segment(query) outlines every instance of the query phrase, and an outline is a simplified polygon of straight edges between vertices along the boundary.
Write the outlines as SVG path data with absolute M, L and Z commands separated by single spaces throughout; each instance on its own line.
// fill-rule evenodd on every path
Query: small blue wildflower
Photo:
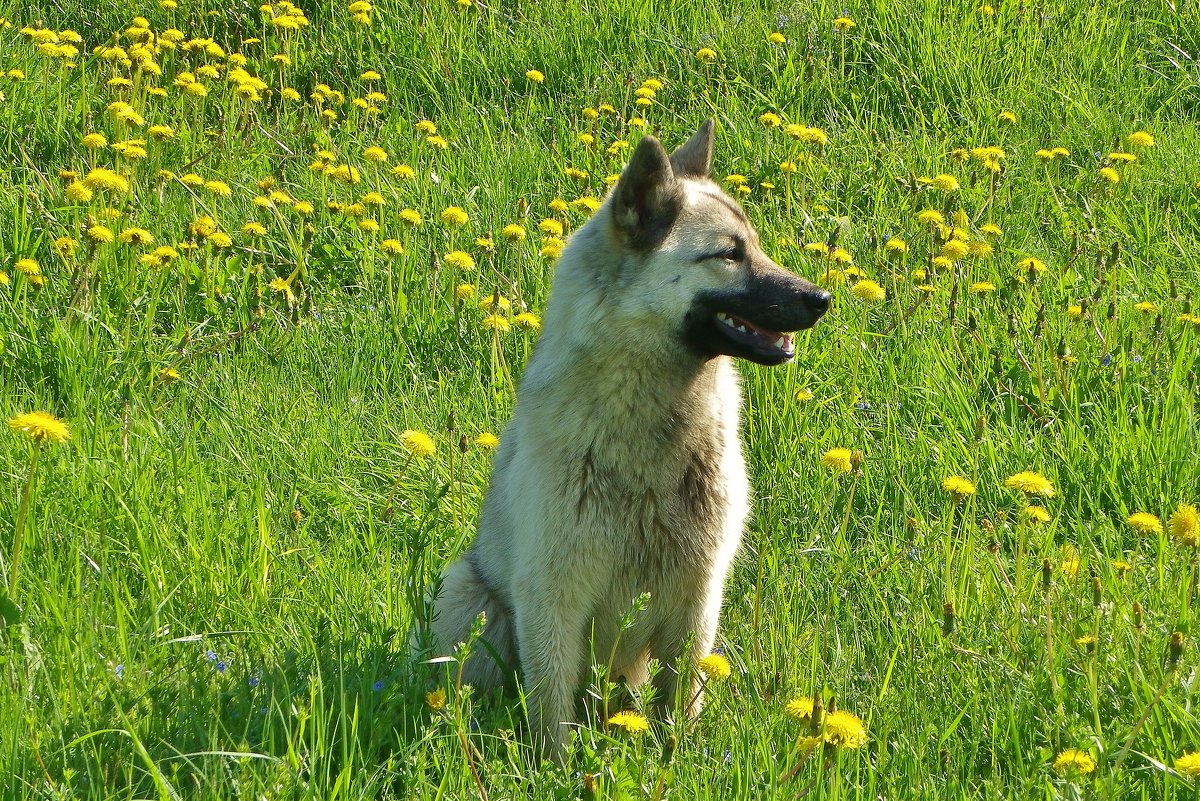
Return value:
M 258 686 L 260 682 L 259 676 L 251 676 L 248 680 L 248 685 L 253 688 Z
M 384 686 L 384 682 L 381 680 L 377 680 L 372 686 L 372 690 L 377 692 L 382 690 Z
M 218 661 L 215 665 L 216 670 L 222 673 L 226 671 L 228 666 L 225 661 Z
M 1106 367 L 1110 366 L 1113 361 L 1113 357 L 1111 353 L 1108 353 L 1103 356 L 1100 361 L 1101 366 Z
M 122 678 L 124 671 L 124 664 L 117 664 L 114 668 L 114 673 L 117 678 Z
M 1139 355 L 1135 354 L 1132 358 L 1132 360 L 1134 364 L 1138 364 L 1142 362 L 1142 357 Z
M 205 654 L 206 659 L 211 662 L 217 660 L 217 656 L 214 650 L 208 650 Z

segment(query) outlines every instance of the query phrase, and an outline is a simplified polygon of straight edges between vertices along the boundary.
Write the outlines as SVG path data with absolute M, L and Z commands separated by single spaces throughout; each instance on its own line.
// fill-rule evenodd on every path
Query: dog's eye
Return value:
M 740 246 L 734 246 L 718 254 L 718 258 L 728 261 L 737 262 L 741 262 L 744 255 Z

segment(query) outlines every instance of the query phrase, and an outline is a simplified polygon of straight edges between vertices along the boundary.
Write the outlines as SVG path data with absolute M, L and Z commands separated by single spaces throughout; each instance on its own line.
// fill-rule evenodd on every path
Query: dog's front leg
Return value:
M 587 651 L 585 638 L 586 614 L 566 587 L 542 585 L 532 587 L 518 599 L 515 612 L 519 655 L 527 697 L 528 715 L 532 733 L 543 755 L 561 760 L 565 755 L 570 725 L 576 721 L 574 713 L 576 694 L 582 682 L 586 665 Z
M 710 653 L 715 641 L 717 625 L 723 596 L 723 576 L 711 582 L 706 595 L 679 607 L 651 642 L 651 653 L 662 665 L 654 679 L 655 701 L 660 710 L 673 713 L 679 711 L 688 718 L 696 718 L 701 710 L 703 681 L 696 668 L 697 661 Z M 680 682 L 681 674 L 688 676 L 688 681 Z

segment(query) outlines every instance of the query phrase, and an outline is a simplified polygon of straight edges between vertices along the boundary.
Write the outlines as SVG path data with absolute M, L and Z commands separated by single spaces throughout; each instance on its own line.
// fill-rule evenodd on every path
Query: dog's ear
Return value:
M 711 178 L 711 169 L 714 135 L 714 121 L 710 118 L 705 121 L 691 138 L 671 154 L 670 161 L 676 175 L 697 178 Z
M 617 232 L 627 244 L 636 249 L 649 249 L 657 246 L 669 231 L 682 207 L 682 190 L 675 177 L 671 162 L 660 142 L 654 136 L 644 136 L 636 147 L 614 190 L 613 207 L 613 223 Z

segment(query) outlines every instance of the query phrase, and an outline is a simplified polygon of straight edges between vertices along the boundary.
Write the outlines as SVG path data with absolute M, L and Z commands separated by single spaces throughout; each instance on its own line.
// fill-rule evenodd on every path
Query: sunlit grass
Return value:
M 644 3 L 343 3 L 315 8 L 165 3 L 13 8 L 0 34 L 0 411 L 0 553 L 6 590 L 0 601 L 0 785 L 6 797 L 823 797 L 1195 797 L 1200 729 L 1190 698 L 1196 667 L 1198 347 L 1200 343 L 1200 140 L 1195 123 L 1200 38 L 1185 12 L 1138 3 L 817 5 L 778 13 L 773 4 L 708 2 L 669 12 Z M 719 656 L 700 666 L 710 686 L 699 722 L 643 725 L 644 698 L 611 687 L 600 656 L 569 768 L 536 767 L 522 734 L 521 702 L 474 698 L 450 662 L 415 667 L 405 647 L 429 580 L 465 547 L 564 242 L 590 215 L 644 133 L 676 146 L 707 116 L 717 119 L 716 179 L 743 202 L 773 257 L 835 292 L 835 306 L 784 368 L 744 368 L 746 454 L 756 491 L 755 513 L 727 590 Z M 69 427 L 69 442 L 31 441 L 28 413 L 43 410 Z

